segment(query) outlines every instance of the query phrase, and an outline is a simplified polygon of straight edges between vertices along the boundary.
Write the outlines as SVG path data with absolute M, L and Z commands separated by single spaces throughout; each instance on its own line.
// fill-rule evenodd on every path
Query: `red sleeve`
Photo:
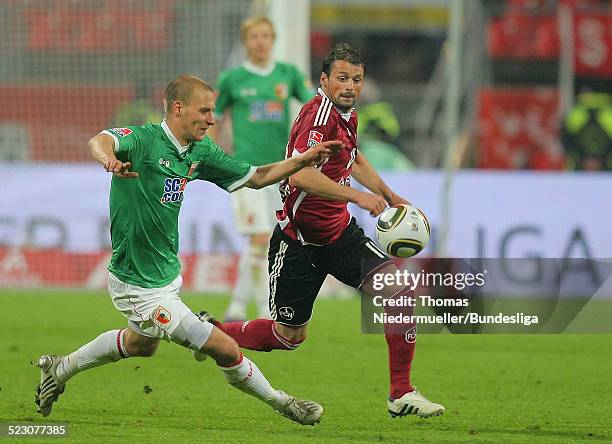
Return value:
M 290 137 L 290 142 L 293 148 L 293 153 L 303 153 L 311 147 L 319 143 L 329 140 L 333 140 L 334 130 L 334 126 L 332 123 L 333 117 L 329 115 L 331 110 L 327 110 L 327 116 L 322 116 L 325 112 L 324 105 L 318 102 L 311 101 L 303 108 L 298 120 L 292 129 Z

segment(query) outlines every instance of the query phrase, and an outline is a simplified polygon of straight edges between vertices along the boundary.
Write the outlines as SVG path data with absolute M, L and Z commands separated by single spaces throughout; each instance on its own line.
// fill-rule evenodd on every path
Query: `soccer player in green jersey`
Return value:
M 260 165 L 284 160 L 290 122 L 290 101 L 292 97 L 304 103 L 315 95 L 310 82 L 293 64 L 277 62 L 272 59 L 275 31 L 272 23 L 266 16 L 250 17 L 241 24 L 241 38 L 247 54 L 247 61 L 241 66 L 221 72 L 218 82 L 219 95 L 217 102 L 217 111 L 220 117 L 225 111 L 232 123 L 233 157 L 255 165 Z M 234 211 L 238 232 L 249 237 L 249 245 L 240 257 L 237 281 L 225 319 L 245 319 L 248 300 L 255 294 L 259 318 L 269 318 L 268 293 L 267 251 L 269 238 L 276 223 L 274 211 L 282 208 L 278 186 L 270 186 L 258 191 L 245 188 L 233 194 Z
M 279 181 L 306 167 L 320 164 L 343 145 L 337 141 L 323 143 L 304 154 L 284 161 L 257 167 L 226 155 L 205 133 L 214 123 L 215 94 L 211 85 L 194 76 L 180 76 L 166 87 L 164 101 L 166 116 L 161 125 L 147 124 L 143 126 L 108 129 L 92 138 L 88 144 L 92 155 L 109 172 L 114 173 L 110 194 L 111 239 L 113 252 L 109 267 L 109 291 L 114 305 L 128 320 L 127 328 L 108 331 L 66 356 L 45 354 L 34 363 L 41 369 L 41 380 L 35 397 L 40 414 L 47 416 L 70 378 L 82 371 L 133 356 L 149 357 L 155 353 L 161 339 L 174 342 L 195 352 L 207 354 L 215 360 L 228 382 L 240 390 L 261 399 L 285 417 L 302 424 L 318 423 L 324 409 L 315 402 L 298 400 L 279 390 L 274 389 L 252 361 L 242 355 L 236 342 L 212 324 L 202 323 L 180 299 L 179 292 L 182 282 L 178 257 L 178 218 L 186 184 L 194 179 L 206 180 L 230 192 L 243 187 L 260 188 Z

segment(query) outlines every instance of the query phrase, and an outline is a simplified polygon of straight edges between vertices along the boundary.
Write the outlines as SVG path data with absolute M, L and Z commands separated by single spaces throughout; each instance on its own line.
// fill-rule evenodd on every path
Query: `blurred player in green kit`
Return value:
M 113 173 L 110 194 L 110 210 L 112 255 L 109 267 L 108 288 L 113 304 L 128 319 L 126 328 L 107 331 L 71 353 L 64 355 L 44 354 L 33 363 L 40 368 L 41 376 L 35 399 L 42 416 L 50 415 L 54 403 L 63 392 L 67 381 L 80 372 L 131 357 L 151 357 L 156 351 L 162 338 L 213 358 L 229 383 L 240 390 L 258 398 L 289 419 L 302 424 L 313 424 L 319 421 L 324 409 L 315 402 L 298 400 L 282 391 L 274 389 L 252 361 L 242 355 L 235 341 L 211 324 L 201 322 L 182 301 L 179 294 L 182 283 L 178 253 L 179 240 L 178 219 L 187 184 L 193 180 L 206 180 L 231 193 L 243 187 L 261 188 L 281 180 L 307 166 L 319 165 L 343 144 L 336 141 L 322 143 L 302 155 L 276 163 L 257 166 L 230 157 L 205 134 L 214 123 L 215 93 L 210 85 L 197 77 L 184 75 L 169 83 L 164 94 L 165 118 L 160 125 L 150 124 L 104 130 L 89 141 L 91 156 L 108 172 Z
M 304 103 L 315 95 L 310 82 L 294 65 L 274 61 L 271 56 L 275 38 L 275 31 L 272 23 L 267 17 L 259 16 L 246 19 L 241 25 L 241 37 L 248 59 L 242 66 L 221 72 L 218 82 L 217 116 L 226 113 L 231 120 L 234 158 L 256 165 L 261 165 L 279 161 L 285 158 L 285 150 L 291 121 L 290 110 L 290 98 L 295 98 Z M 276 222 L 275 211 L 282 208 L 278 186 L 273 185 L 257 191 L 244 188 L 233 194 L 235 219 L 239 232 L 249 237 L 248 247 L 242 254 L 239 262 L 238 277 L 230 304 L 225 315 L 226 320 L 246 320 L 246 308 L 250 298 L 255 295 L 259 318 L 269 318 L 267 257 L 268 243 Z

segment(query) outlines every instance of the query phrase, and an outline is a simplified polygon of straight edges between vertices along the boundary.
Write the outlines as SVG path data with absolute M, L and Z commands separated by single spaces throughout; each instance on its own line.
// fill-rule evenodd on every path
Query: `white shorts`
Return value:
M 159 338 L 169 341 L 173 333 L 185 318 L 192 317 L 200 323 L 196 316 L 183 302 L 178 295 L 183 281 L 180 275 L 168 285 L 158 288 L 145 288 L 125 283 L 109 272 L 108 289 L 115 307 L 127 318 L 129 326 L 140 335 L 148 337 Z M 199 342 L 198 347 L 206 343 L 213 329 L 213 325 L 207 322 L 203 322 L 204 329 L 198 334 L 195 342 Z
M 282 204 L 279 191 L 278 184 L 274 184 L 258 190 L 243 187 L 232 194 L 233 198 L 233 206 L 237 229 L 242 234 L 256 234 L 263 233 L 270 234 L 277 223 L 275 211 L 282 208 Z

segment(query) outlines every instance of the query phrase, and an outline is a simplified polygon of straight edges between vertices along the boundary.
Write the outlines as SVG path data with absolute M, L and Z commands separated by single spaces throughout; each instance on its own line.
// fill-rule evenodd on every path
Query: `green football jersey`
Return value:
M 244 185 L 255 172 L 256 167 L 227 155 L 207 136 L 203 141 L 193 143 L 181 154 L 179 141 L 173 136 L 165 122 L 160 125 L 148 124 L 141 126 L 108 129 L 102 132 L 112 136 L 115 141 L 115 154 L 120 161 L 133 163 L 131 170 L 140 173 L 138 178 L 112 177 L 110 196 L 110 209 L 112 256 L 108 269 L 123 282 L 147 288 L 157 288 L 167 285 L 175 279 L 180 272 L 178 253 L 179 244 L 178 217 L 187 183 L 196 179 L 207 180 L 230 192 Z
M 276 62 L 271 72 L 265 74 L 248 64 L 222 72 L 218 81 L 219 94 L 216 105 L 216 114 L 221 115 L 227 108 L 231 109 L 234 152 L 234 157 L 254 165 L 261 165 L 283 160 L 290 128 L 289 101 L 292 96 L 304 103 L 315 95 L 309 83 L 294 65 Z

